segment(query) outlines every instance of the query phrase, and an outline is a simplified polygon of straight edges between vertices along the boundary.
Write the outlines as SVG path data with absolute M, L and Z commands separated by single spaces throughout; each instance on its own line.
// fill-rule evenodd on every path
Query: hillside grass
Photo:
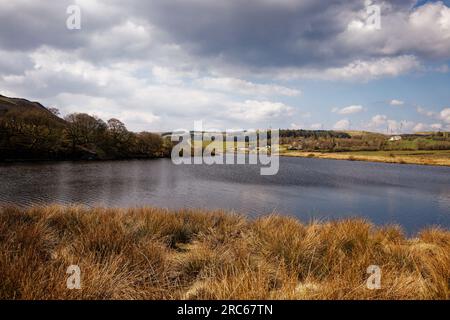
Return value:
M 118 209 L 50 206 L 25 209 L 6 207 L 0 209 L 0 299 L 450 299 L 450 231 L 437 228 L 423 230 L 413 238 L 407 238 L 398 226 L 376 227 L 364 220 L 344 220 L 333 222 L 312 222 L 304 224 L 292 217 L 272 215 L 253 219 L 226 212 L 207 212 L 186 210 L 174 211 L 148 208 Z M 370 290 L 365 286 L 368 276 L 366 272 L 368 265 L 379 265 L 382 271 L 381 290 Z M 78 265 L 81 270 L 81 290 L 66 289 L 67 269 L 69 265 Z
M 347 160 L 392 163 L 409 164 L 429 165 L 444 166 L 450 166 L 450 150 L 425 150 L 409 151 L 403 150 L 381 151 L 362 151 L 340 152 L 314 152 L 294 151 L 286 150 L 285 148 L 280 150 L 281 155 L 295 157 L 312 157 L 326 159 Z

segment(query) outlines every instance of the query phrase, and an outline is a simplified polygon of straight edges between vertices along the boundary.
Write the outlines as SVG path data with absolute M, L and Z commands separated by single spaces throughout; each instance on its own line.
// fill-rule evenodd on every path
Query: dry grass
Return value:
M 252 220 L 237 215 L 221 212 L 178 211 L 174 212 L 152 208 L 123 210 L 52 206 L 44 208 L 18 209 L 13 207 L 0 209 L 0 299 L 414 299 L 449 299 L 450 259 L 450 234 L 449 230 L 431 229 L 425 230 L 412 239 L 407 239 L 398 227 L 377 228 L 362 220 L 346 220 L 334 222 L 302 224 L 294 218 L 273 215 Z M 366 286 L 368 265 L 380 265 L 382 272 L 382 289 L 369 291 Z M 66 289 L 67 267 L 74 264 L 81 267 L 81 290 Z
M 450 166 L 450 152 L 447 150 L 443 151 L 430 151 L 429 153 L 423 152 L 422 153 L 418 152 L 402 153 L 396 154 L 396 152 L 390 151 L 359 152 L 335 152 L 333 153 L 317 152 L 287 151 L 281 153 L 282 156 L 297 157 L 305 157 L 309 158 L 311 157 L 324 159 L 345 160 L 357 161 L 376 162 L 388 163 L 411 164 L 441 166 Z

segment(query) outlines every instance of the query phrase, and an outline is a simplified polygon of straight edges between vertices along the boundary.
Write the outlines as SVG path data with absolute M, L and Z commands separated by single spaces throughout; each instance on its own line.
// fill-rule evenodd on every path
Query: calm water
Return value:
M 425 226 L 438 225 L 450 229 L 450 168 L 406 165 L 295 158 L 281 158 L 280 171 L 277 176 L 259 176 L 259 167 L 246 165 L 236 166 L 174 166 L 168 158 L 163 160 L 74 163 L 73 162 L 0 165 L 0 203 L 11 203 L 23 205 L 54 203 L 96 205 L 116 207 L 152 206 L 172 208 L 188 207 L 193 208 L 226 208 L 253 215 L 275 212 L 297 216 L 303 220 L 312 218 L 329 219 L 356 216 L 366 217 L 378 224 L 399 223 L 409 232 L 414 232 Z

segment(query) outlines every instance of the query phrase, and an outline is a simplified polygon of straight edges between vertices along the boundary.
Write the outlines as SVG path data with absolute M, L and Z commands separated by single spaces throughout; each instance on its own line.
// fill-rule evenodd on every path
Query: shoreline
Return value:
M 402 154 L 401 151 L 384 151 L 381 156 L 379 151 L 367 152 L 326 152 L 314 151 L 310 152 L 298 151 L 283 151 L 279 153 L 280 157 L 304 158 L 338 160 L 353 161 L 370 162 L 392 164 L 403 164 L 420 165 L 444 167 L 450 167 L 450 150 L 444 150 L 448 155 L 448 157 L 443 157 L 431 158 L 426 155 L 432 155 L 432 152 L 425 152 L 419 153 L 416 151 L 412 151 Z M 170 159 L 170 157 L 164 156 L 158 157 L 136 157 L 122 158 L 100 159 L 81 159 L 77 158 L 49 159 L 4 159 L 0 160 L 0 165 L 5 164 L 47 163 L 48 162 L 54 163 L 73 162 L 105 162 L 114 161 L 147 160 Z M 391 153 L 395 156 L 387 155 Z
M 25 209 L 14 207 L 0 207 L 0 299 L 34 300 L 39 299 L 142 300 L 201 299 L 218 300 L 316 299 L 320 300 L 361 299 L 449 299 L 450 230 L 438 228 L 425 228 L 413 238 L 408 238 L 398 226 L 378 227 L 363 219 L 346 219 L 338 221 L 303 223 L 293 217 L 274 215 L 251 218 L 225 211 L 175 210 L 152 208 L 117 209 L 49 206 Z M 79 290 L 68 290 L 66 269 L 74 265 L 79 266 L 82 286 Z M 382 273 L 380 290 L 369 290 L 367 269 L 372 266 L 378 266 Z
M 337 153 L 315 152 L 310 152 L 291 151 L 280 153 L 280 156 L 287 157 L 297 157 L 304 158 L 338 160 L 353 161 L 370 162 L 392 164 L 401 164 L 424 165 L 429 166 L 450 167 L 450 158 L 443 158 L 429 159 L 422 157 L 396 155 L 395 157 L 379 155 L 363 155 L 356 153 L 349 152 Z
M 0 165 L 5 164 L 25 164 L 30 163 L 28 164 L 51 163 L 66 163 L 70 162 L 79 163 L 95 163 L 108 162 L 131 161 L 140 161 L 153 160 L 166 159 L 170 159 L 169 157 L 165 157 L 161 156 L 162 157 L 150 157 L 146 158 L 142 157 L 118 158 L 104 159 L 75 159 L 77 158 L 71 159 L 6 159 L 0 160 Z

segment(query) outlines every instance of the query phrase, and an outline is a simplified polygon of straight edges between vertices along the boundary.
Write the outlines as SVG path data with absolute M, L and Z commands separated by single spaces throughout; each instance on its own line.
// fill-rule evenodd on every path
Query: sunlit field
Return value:
M 39 208 L 23 209 L 8 207 L 0 210 L 0 299 L 449 299 L 450 259 L 450 232 L 437 228 L 426 229 L 408 239 L 398 226 L 376 227 L 365 220 L 342 220 L 335 222 L 313 222 L 303 223 L 291 217 L 273 215 L 252 219 L 226 212 L 176 211 L 149 208 L 137 209 L 110 209 L 50 206 Z M 68 290 L 66 269 L 72 265 L 79 265 L 81 281 L 80 289 Z M 378 265 L 381 271 L 381 287 L 377 290 L 370 290 L 367 285 L 369 265 Z

